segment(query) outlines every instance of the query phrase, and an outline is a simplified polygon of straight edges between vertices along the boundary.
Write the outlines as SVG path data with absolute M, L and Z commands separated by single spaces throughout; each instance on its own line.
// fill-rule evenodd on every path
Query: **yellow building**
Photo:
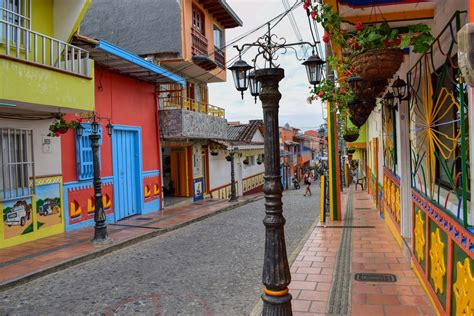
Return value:
M 69 130 L 60 119 L 63 114 L 94 110 L 93 75 L 93 64 L 87 52 L 70 44 L 71 39 L 90 4 L 91 0 L 75 0 L 71 1 L 51 0 L 0 0 L 0 156 L 0 200 L 2 211 L 0 218 L 0 248 L 6 247 L 64 231 L 64 220 L 62 195 L 61 146 L 59 135 Z

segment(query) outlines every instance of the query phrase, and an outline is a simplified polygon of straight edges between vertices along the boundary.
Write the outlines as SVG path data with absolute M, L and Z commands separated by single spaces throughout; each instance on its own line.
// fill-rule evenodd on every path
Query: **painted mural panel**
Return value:
M 4 230 L 4 238 L 7 239 L 19 236 L 28 234 L 34 231 L 32 211 L 33 211 L 32 202 L 32 197 L 27 197 L 29 198 L 24 198 L 6 201 L 3 201 L 2 203 Z
M 37 186 L 36 191 L 36 204 L 37 222 L 37 226 L 39 230 L 56 225 L 62 223 L 61 190 L 60 183 L 51 183 L 45 185 Z
M 67 200 L 64 202 L 67 202 L 66 206 L 68 215 L 67 225 L 72 225 L 93 219 L 95 208 L 94 191 L 92 181 L 87 181 L 85 182 L 69 183 L 65 184 L 66 196 Z M 113 183 L 111 179 L 102 179 L 102 183 L 103 205 L 105 214 L 113 214 Z
M 160 210 L 161 208 L 161 178 L 159 169 L 152 171 L 143 171 L 144 199 L 144 213 L 147 213 Z

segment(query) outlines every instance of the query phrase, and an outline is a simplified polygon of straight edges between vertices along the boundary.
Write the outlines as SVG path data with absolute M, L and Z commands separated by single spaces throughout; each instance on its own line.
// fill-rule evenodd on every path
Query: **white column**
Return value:
M 405 238 L 411 238 L 412 224 L 411 193 L 411 182 L 410 159 L 409 131 L 410 125 L 409 123 L 410 119 L 408 105 L 408 101 L 402 101 L 399 105 L 398 113 L 399 113 L 399 128 L 398 132 L 400 136 L 398 145 L 399 149 L 398 163 L 400 167 L 400 180 L 401 226 L 401 235 Z

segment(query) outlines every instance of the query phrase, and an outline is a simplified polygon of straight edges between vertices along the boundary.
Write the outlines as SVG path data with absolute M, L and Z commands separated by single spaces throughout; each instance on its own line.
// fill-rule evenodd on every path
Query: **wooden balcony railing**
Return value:
M 191 28 L 192 42 L 192 53 L 193 55 L 206 56 L 208 55 L 208 41 L 206 37 L 200 32 L 194 28 Z
M 214 47 L 214 56 L 215 61 L 218 65 L 219 67 L 224 68 L 225 66 L 225 55 L 224 51 L 216 47 Z
M 189 111 L 198 112 L 212 116 L 220 117 L 221 118 L 225 118 L 225 109 L 215 106 L 209 104 L 204 102 L 200 102 L 189 98 L 177 97 L 167 97 L 163 98 L 159 98 L 159 110 L 174 109 L 185 109 Z

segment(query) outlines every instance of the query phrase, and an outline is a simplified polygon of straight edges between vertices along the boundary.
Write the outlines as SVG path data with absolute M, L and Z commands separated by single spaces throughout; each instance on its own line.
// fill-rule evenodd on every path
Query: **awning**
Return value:
M 108 42 L 104 40 L 95 40 L 78 34 L 74 43 L 78 46 L 89 51 L 91 58 L 98 64 L 125 75 L 144 81 L 160 84 L 179 84 L 183 87 L 186 85 L 185 80 L 181 77 L 168 70 L 154 64 L 141 57 Z

